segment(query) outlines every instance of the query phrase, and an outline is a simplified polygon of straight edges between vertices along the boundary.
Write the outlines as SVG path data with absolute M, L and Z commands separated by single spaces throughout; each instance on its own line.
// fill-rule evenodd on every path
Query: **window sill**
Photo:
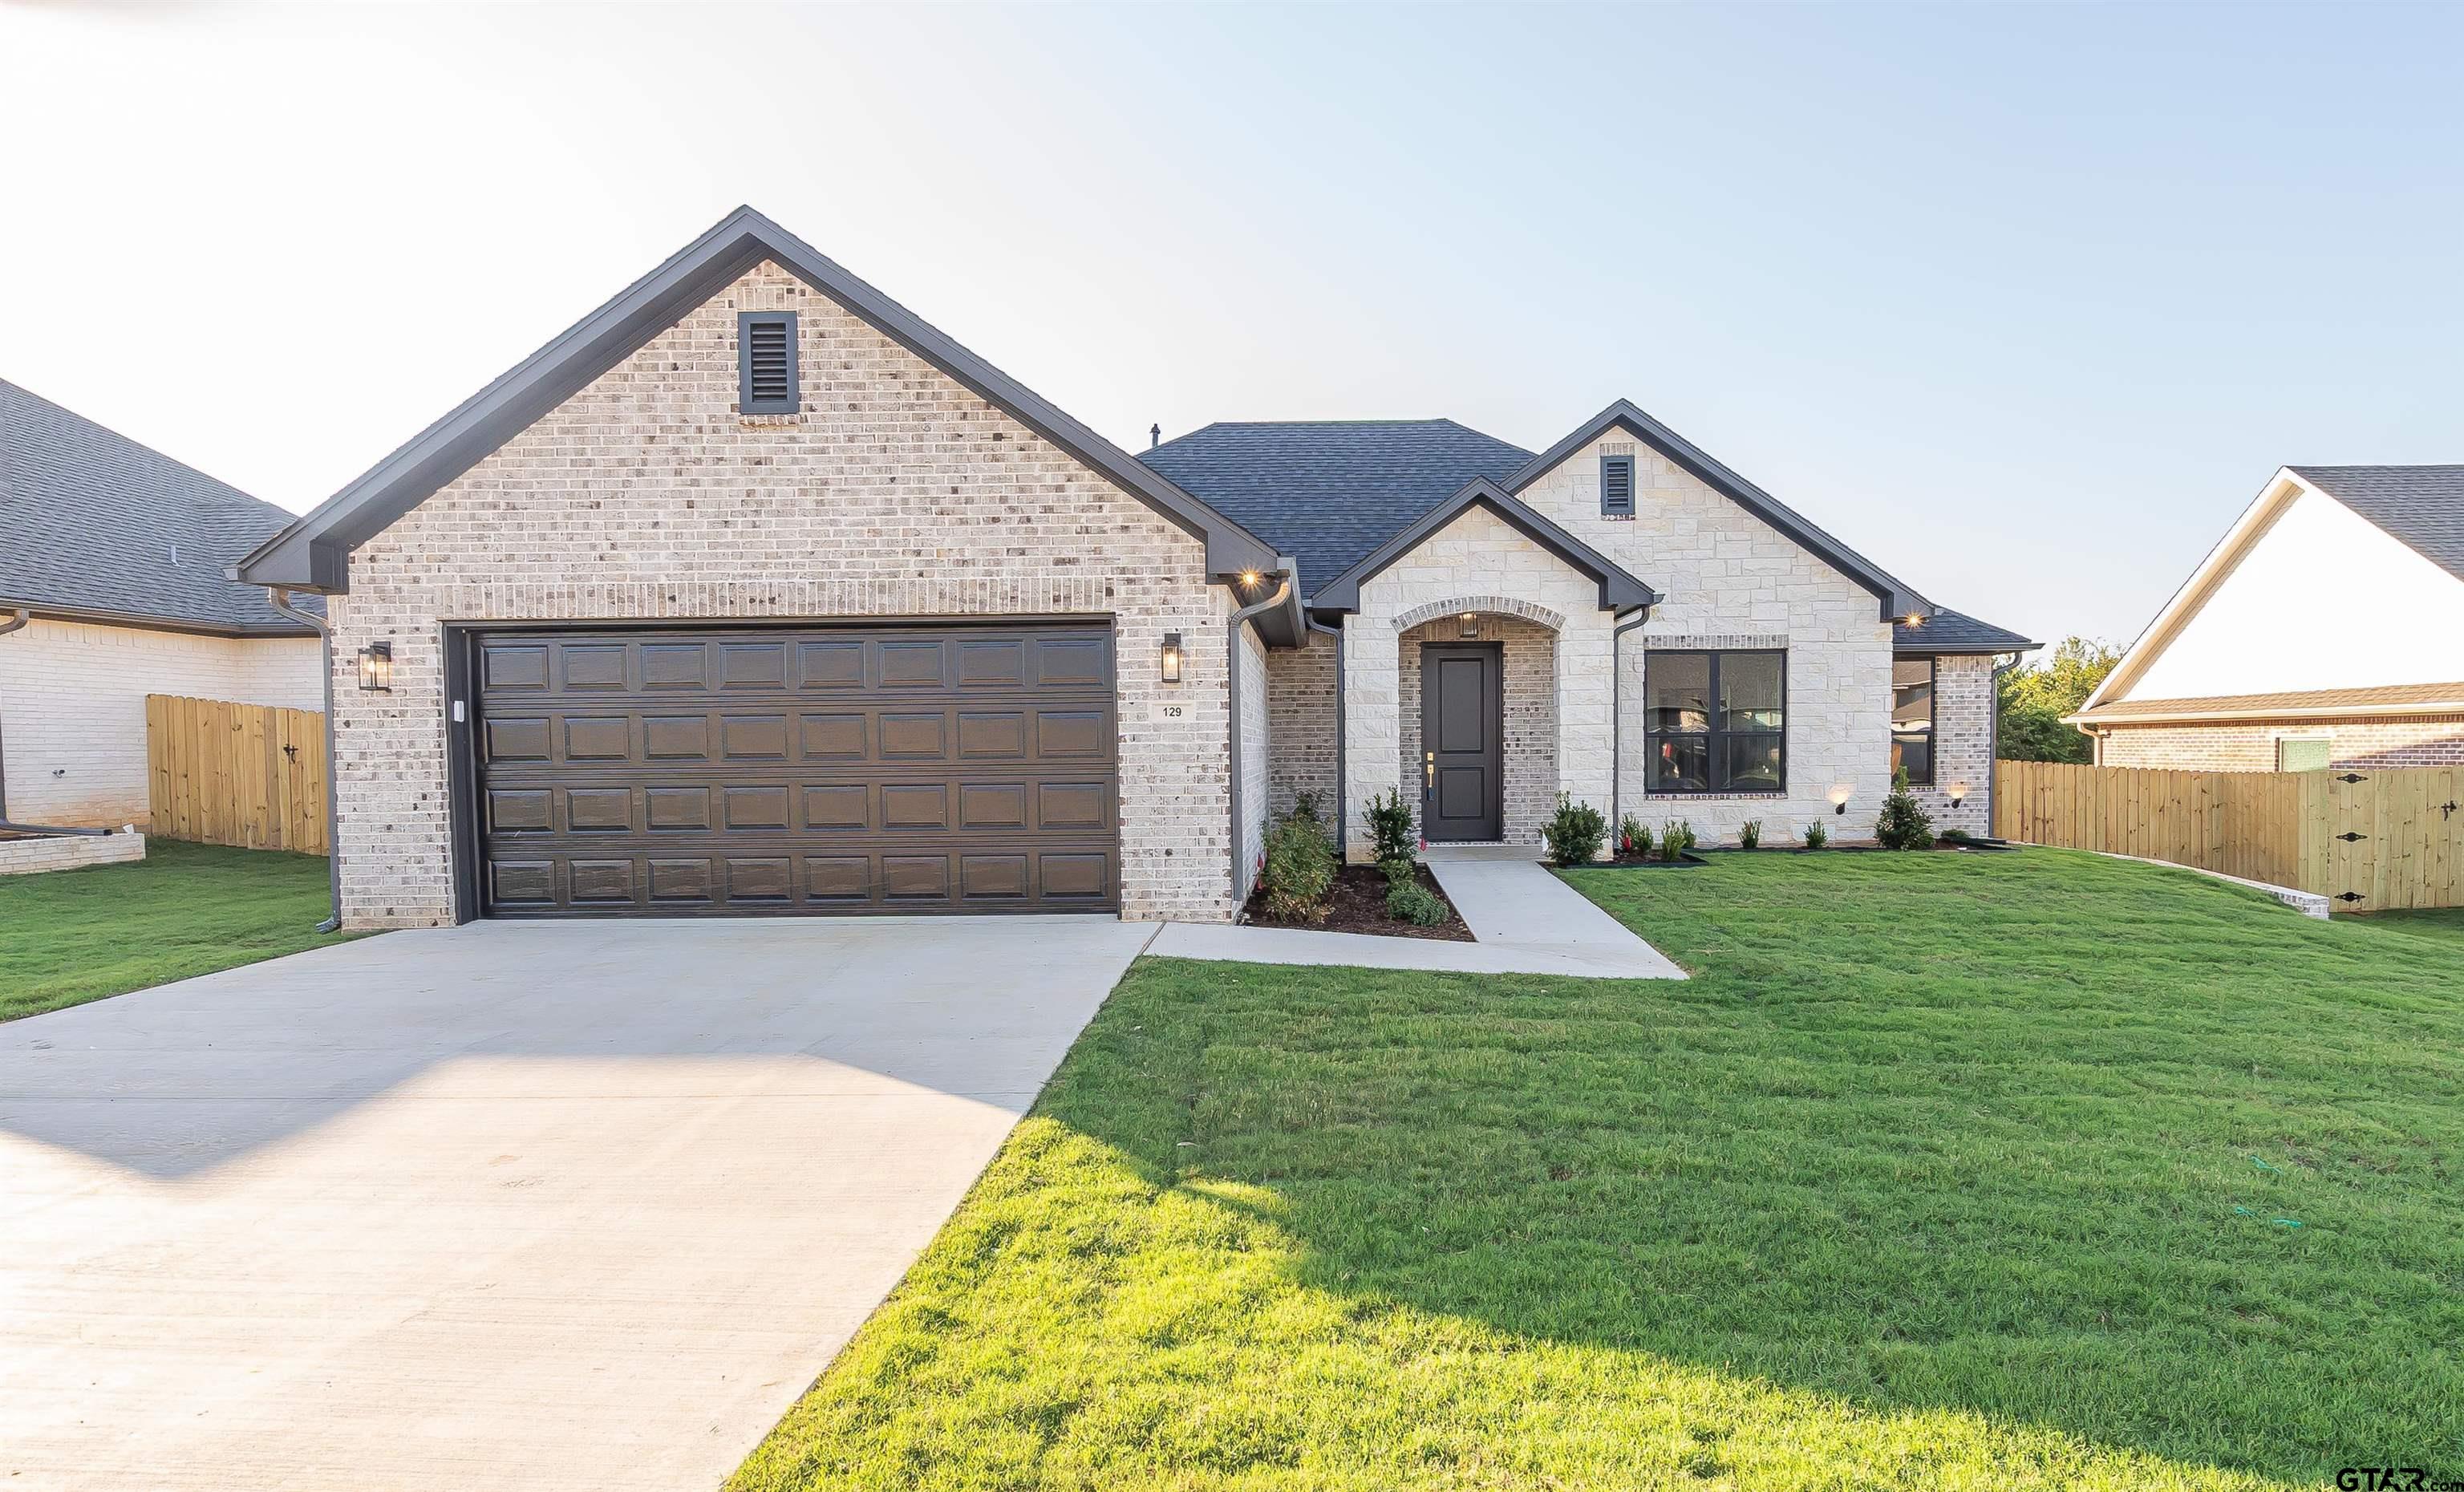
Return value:
M 1646 790 L 1643 801 L 1694 801 L 1727 800 L 1732 801 L 1783 801 L 1789 797 L 1786 789 L 1774 791 L 1688 790 Z

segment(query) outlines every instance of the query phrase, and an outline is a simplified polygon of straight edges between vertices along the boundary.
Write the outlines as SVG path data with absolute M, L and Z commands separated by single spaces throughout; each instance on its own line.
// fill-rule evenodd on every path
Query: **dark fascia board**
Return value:
M 1474 506 L 1485 508 L 1574 568 L 1594 578 L 1598 583 L 1601 609 L 1617 611 L 1656 604 L 1662 599 L 1659 592 L 1491 481 L 1482 477 L 1469 484 L 1317 591 L 1309 601 L 1311 611 L 1349 612 L 1358 609 L 1360 586 Z
M 1929 601 L 1626 400 L 1620 399 L 1530 461 L 1503 485 L 1517 495 L 1565 459 L 1619 427 L 1873 593 L 1881 600 L 1881 615 L 1887 620 L 1930 616 L 1935 608 Z
M 25 609 L 33 619 L 222 638 L 275 640 L 317 636 L 314 631 L 287 624 L 247 627 L 98 608 L 78 607 L 0 599 L 0 619 Z
M 1974 645 L 1944 646 L 1921 642 L 1894 642 L 1893 651 L 1896 656 L 1978 656 L 2025 652 L 2040 647 L 2042 644 L 2033 641 L 2017 640 L 1994 646 Z
M 1152 470 L 749 207 L 740 207 L 647 275 L 507 372 L 229 570 L 234 581 L 330 593 L 347 590 L 347 555 L 760 262 L 771 260 L 1205 542 L 1210 576 L 1271 570 L 1277 558 L 1271 545 Z

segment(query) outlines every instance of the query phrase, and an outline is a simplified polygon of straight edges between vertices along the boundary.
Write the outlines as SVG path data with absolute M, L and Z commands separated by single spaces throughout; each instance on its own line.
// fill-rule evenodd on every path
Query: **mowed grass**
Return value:
M 329 911 L 327 863 L 322 857 L 229 848 L 151 838 L 143 862 L 52 873 L 0 877 L 0 1020 L 13 1019 L 288 954 L 338 939 L 313 932 Z
M 2321 1483 L 2346 1464 L 2464 1465 L 2464 946 L 2292 914 L 2258 896 L 2182 872 L 2051 851 L 2007 855 L 1724 856 L 1702 871 L 1575 872 L 1574 883 L 1698 974 L 1687 983 L 1622 983 L 1142 961 L 1111 998 L 1033 1112 L 900 1288 L 735 1478 L 736 1488 L 1456 1488 L 2224 1487 Z

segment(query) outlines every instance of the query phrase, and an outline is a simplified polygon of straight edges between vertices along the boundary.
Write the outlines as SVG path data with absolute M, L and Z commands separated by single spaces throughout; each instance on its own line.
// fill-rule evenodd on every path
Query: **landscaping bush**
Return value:
M 1955 826 L 1943 831 L 1939 837 L 1941 842 L 1958 845 L 1969 843 L 1972 837 L 1969 832 L 1961 827 Z
M 1324 919 L 1337 867 L 1334 852 L 1314 814 L 1313 795 L 1304 794 L 1291 814 L 1268 833 L 1263 880 L 1268 910 L 1281 919 L 1315 922 Z
M 1314 791 L 1304 790 L 1296 793 L 1293 808 L 1289 817 L 1323 826 L 1323 816 L 1321 810 L 1322 795 Z
M 1367 819 L 1373 839 L 1375 860 L 1381 864 L 1398 859 L 1408 863 L 1414 856 L 1418 845 L 1412 807 L 1396 790 L 1390 789 L 1371 799 L 1367 808 Z
M 1688 819 L 1663 821 L 1661 841 L 1661 857 L 1665 862 L 1674 863 L 1681 859 L 1684 851 L 1696 846 L 1696 833 Z
M 1378 862 L 1377 867 L 1384 876 L 1391 888 L 1409 883 L 1416 883 L 1415 862 L 1407 857 L 1384 859 Z
M 1620 820 L 1618 847 L 1619 853 L 1647 857 L 1650 851 L 1652 843 L 1650 832 L 1634 814 L 1626 814 Z
M 1434 926 L 1445 922 L 1450 914 L 1445 901 L 1414 879 L 1393 883 L 1386 897 L 1386 910 L 1391 917 L 1421 926 Z
M 1742 848 L 1751 850 L 1758 848 L 1764 826 L 1761 821 L 1757 819 L 1743 822 L 1739 827 L 1740 844 Z
M 1604 814 L 1590 805 L 1573 801 L 1567 794 L 1559 793 L 1556 813 L 1544 828 L 1544 839 L 1554 862 L 1562 867 L 1579 865 L 1592 861 L 1606 841 L 1607 827 Z
M 1909 791 L 1905 769 L 1895 770 L 1891 791 L 1886 799 L 1877 823 L 1877 840 L 1883 848 L 1894 850 L 1919 850 L 1930 848 L 1934 842 L 1932 823 Z
M 1810 850 L 1819 850 L 1827 845 L 1828 837 L 1828 829 L 1820 820 L 1815 820 L 1806 825 L 1803 836 L 1805 847 Z

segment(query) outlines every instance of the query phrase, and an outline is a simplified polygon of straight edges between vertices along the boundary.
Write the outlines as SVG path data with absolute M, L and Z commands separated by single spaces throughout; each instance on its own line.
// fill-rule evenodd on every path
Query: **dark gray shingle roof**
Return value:
M 1447 419 L 1399 421 L 1217 423 L 1138 453 L 1145 464 L 1299 560 L 1304 588 L 1312 592 L 1478 477 L 1501 481 L 1529 460 L 1531 453 Z
M 2459 580 L 2464 580 L 2464 465 L 2424 466 L 2299 466 L 2287 469 L 2331 495 Z
M 0 381 L 0 607 L 88 612 L 217 632 L 298 633 L 303 629 L 269 609 L 263 590 L 225 580 L 224 568 L 291 522 L 293 516 L 5 381 Z
M 2040 646 L 2037 642 L 1960 612 L 1937 606 L 1932 615 L 1914 625 L 1904 621 L 1893 623 L 1894 650 L 1905 653 L 1980 653 L 2020 651 Z

